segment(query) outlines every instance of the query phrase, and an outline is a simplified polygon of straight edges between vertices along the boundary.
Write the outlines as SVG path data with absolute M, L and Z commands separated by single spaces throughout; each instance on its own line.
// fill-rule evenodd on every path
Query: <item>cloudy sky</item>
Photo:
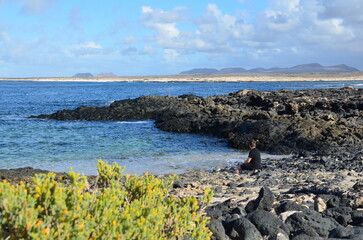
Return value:
M 96 75 L 102 72 L 112 72 L 117 75 L 154 75 L 175 74 L 192 68 L 205 67 L 215 68 L 234 67 L 243 67 L 247 69 L 258 67 L 287 67 L 307 63 L 319 63 L 326 66 L 344 64 L 363 70 L 363 0 L 355 0 L 207 0 L 160 0 L 156 1 L 146 0 L 129 1 L 111 0 L 0 0 L 0 77 L 48 77 L 70 76 L 80 72 L 89 72 Z

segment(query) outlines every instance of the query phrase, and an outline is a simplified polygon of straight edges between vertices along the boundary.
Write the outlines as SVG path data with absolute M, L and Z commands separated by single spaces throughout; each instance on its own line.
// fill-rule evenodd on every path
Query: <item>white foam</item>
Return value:
M 119 124 L 146 124 L 150 122 L 151 121 L 145 120 L 141 121 L 120 121 L 116 122 Z

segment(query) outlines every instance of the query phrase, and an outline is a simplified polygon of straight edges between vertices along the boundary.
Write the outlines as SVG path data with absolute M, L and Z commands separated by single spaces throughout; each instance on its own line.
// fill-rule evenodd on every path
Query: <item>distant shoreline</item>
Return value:
M 288 74 L 223 74 L 201 75 L 172 75 L 150 76 L 133 76 L 111 77 L 45 77 L 23 78 L 0 78 L 0 81 L 40 81 L 71 82 L 276 82 L 309 81 L 363 81 L 363 72 L 353 72 L 351 73 L 310 73 Z

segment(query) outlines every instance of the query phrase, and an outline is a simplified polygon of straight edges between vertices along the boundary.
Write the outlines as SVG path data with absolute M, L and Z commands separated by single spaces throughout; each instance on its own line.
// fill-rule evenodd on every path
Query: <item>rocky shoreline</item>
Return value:
M 203 134 L 228 139 L 229 145 L 234 148 L 247 150 L 248 142 L 252 139 L 259 139 L 259 150 L 275 154 L 292 154 L 309 155 L 313 153 L 326 156 L 332 155 L 337 156 L 361 154 L 363 147 L 363 89 L 357 89 L 349 87 L 338 89 L 316 89 L 292 91 L 288 90 L 281 90 L 270 92 L 262 92 L 254 90 L 243 90 L 225 95 L 220 95 L 208 97 L 200 97 L 193 95 L 182 95 L 178 97 L 164 96 L 145 96 L 134 99 L 128 99 L 114 102 L 108 107 L 79 107 L 73 110 L 62 110 L 52 114 L 46 114 L 30 117 L 37 118 L 64 120 L 114 121 L 154 119 L 156 127 L 165 131 Z
M 293 157 L 280 160 L 265 159 L 263 171 L 253 172 L 245 171 L 240 174 L 234 174 L 232 169 L 221 169 L 210 172 L 193 172 L 180 175 L 180 179 L 174 186 L 174 193 L 180 196 L 192 195 L 198 197 L 206 186 L 214 189 L 215 195 L 213 204 L 207 207 L 206 212 L 211 218 L 210 228 L 214 234 L 214 239 L 328 239 L 363 239 L 363 175 L 362 171 L 363 157 L 352 159 L 334 159 L 318 156 L 309 157 Z

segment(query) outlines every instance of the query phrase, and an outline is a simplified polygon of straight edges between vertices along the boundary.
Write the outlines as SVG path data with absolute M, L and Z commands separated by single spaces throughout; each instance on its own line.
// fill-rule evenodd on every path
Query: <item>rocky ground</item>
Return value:
M 212 218 L 209 226 L 213 233 L 212 239 L 245 239 L 249 240 L 260 239 L 295 239 L 363 239 L 363 155 L 342 159 L 328 156 L 292 157 L 278 160 L 274 159 L 264 159 L 262 171 L 244 171 L 239 174 L 235 174 L 232 168 L 216 169 L 212 171 L 199 171 L 180 174 L 178 179 L 174 183 L 170 193 L 180 197 L 201 197 L 206 188 L 211 188 L 214 192 L 214 197 L 211 204 L 204 209 L 205 213 Z M 29 181 L 35 173 L 45 173 L 46 171 L 28 168 L 9 170 L 0 170 L 0 179 L 6 179 L 11 182 Z M 89 176 L 91 182 L 95 182 L 95 176 Z
M 346 165 L 345 160 L 314 156 L 310 157 L 296 157 L 279 160 L 265 160 L 263 171 L 253 172 L 245 171 L 240 174 L 234 174 L 232 169 L 221 169 L 210 172 L 195 172 L 182 174 L 174 186 L 174 193 L 180 196 L 187 196 L 192 195 L 198 197 L 207 186 L 215 191 L 215 197 L 212 205 L 207 207 L 206 212 L 212 219 L 210 227 L 214 233 L 214 239 L 324 239 L 328 238 L 335 239 L 363 239 L 363 156 L 359 158 L 350 160 L 351 166 Z

